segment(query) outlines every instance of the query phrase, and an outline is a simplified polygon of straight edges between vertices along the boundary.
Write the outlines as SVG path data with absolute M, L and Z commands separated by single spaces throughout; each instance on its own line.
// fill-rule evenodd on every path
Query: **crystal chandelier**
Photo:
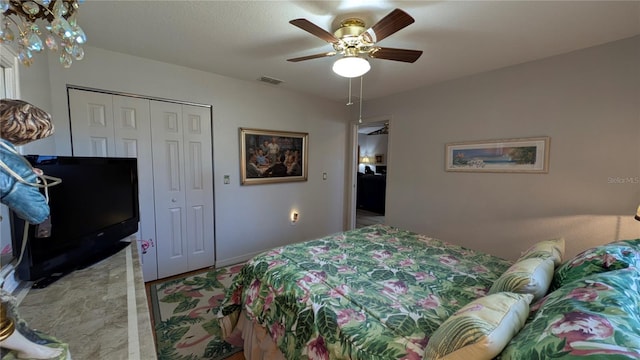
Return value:
M 51 51 L 60 53 L 60 62 L 65 68 L 69 68 L 74 60 L 80 60 L 85 56 L 82 46 L 86 41 L 86 35 L 77 23 L 78 0 L 33 0 L 29 1 L 11 0 L 0 0 L 0 10 L 3 15 L 0 27 L 0 43 L 5 44 L 17 43 L 19 60 L 26 66 L 33 64 L 33 53 L 42 51 L 46 47 Z M 43 31 L 42 26 L 47 31 Z M 16 39 L 16 29 L 18 35 Z

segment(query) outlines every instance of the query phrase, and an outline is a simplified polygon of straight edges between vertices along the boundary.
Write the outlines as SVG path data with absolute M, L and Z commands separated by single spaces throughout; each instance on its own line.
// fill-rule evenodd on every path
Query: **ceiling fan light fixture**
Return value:
M 334 62 L 332 69 L 337 75 L 348 78 L 352 78 L 359 77 L 365 74 L 369 71 L 371 67 L 369 63 L 366 59 L 359 57 L 347 56 L 339 59 Z

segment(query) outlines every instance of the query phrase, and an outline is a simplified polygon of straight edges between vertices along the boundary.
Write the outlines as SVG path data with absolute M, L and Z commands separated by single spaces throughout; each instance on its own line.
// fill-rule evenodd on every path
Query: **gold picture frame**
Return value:
M 512 173 L 549 173 L 549 155 L 550 137 L 525 138 L 449 143 L 445 145 L 445 170 L 455 172 L 489 172 Z
M 285 131 L 264 130 L 258 129 L 240 128 L 240 139 L 241 155 L 240 164 L 242 185 L 250 185 L 270 183 L 301 181 L 307 181 L 308 175 L 308 133 Z

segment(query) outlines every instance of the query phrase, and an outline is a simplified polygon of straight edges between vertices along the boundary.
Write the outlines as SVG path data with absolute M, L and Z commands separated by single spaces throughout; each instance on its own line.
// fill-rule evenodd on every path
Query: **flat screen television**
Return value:
M 46 175 L 62 178 L 62 183 L 49 188 L 49 200 L 51 228 L 49 237 L 40 238 L 36 236 L 36 225 L 29 225 L 22 261 L 17 265 L 16 274 L 21 280 L 34 281 L 33 287 L 44 287 L 70 272 L 90 265 L 114 254 L 129 244 L 120 240 L 138 231 L 139 216 L 137 162 L 136 158 L 85 157 L 26 155 L 27 160 L 36 168 L 40 168 Z M 16 258 L 20 257 L 24 232 L 24 221 L 13 212 L 11 219 L 13 253 Z

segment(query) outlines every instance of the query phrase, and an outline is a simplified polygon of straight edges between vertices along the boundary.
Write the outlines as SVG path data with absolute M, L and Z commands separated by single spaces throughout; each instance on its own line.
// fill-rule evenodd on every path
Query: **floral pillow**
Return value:
M 550 257 L 540 258 L 535 257 L 522 260 L 519 260 L 510 267 L 494 282 L 489 291 L 490 294 L 506 291 L 507 292 L 534 294 L 534 301 L 540 299 L 546 294 L 552 279 L 554 270 L 554 262 Z
M 564 360 L 577 359 L 640 359 L 640 273 L 636 267 L 596 274 L 567 284 L 548 295 L 540 301 L 531 306 L 531 313 L 524 327 L 509 343 L 497 359 L 501 360 L 544 359 Z
M 535 244 L 528 249 L 520 256 L 519 260 L 535 257 L 549 257 L 553 258 L 554 264 L 555 266 L 559 266 L 562 262 L 564 256 L 565 250 L 565 242 L 564 238 L 558 238 L 549 240 L 541 241 Z
M 632 265 L 636 267 L 640 268 L 640 239 L 634 240 L 623 240 L 591 248 L 586 250 L 559 266 L 555 271 L 550 288 L 554 290 L 569 282 L 588 276 L 592 274 L 627 268 Z
M 445 320 L 431 336 L 424 353 L 424 359 L 437 360 L 489 360 L 498 355 L 512 337 L 522 328 L 529 312 L 529 305 L 533 297 L 531 294 L 520 294 L 504 292 L 490 295 L 477 299 L 466 305 Z

